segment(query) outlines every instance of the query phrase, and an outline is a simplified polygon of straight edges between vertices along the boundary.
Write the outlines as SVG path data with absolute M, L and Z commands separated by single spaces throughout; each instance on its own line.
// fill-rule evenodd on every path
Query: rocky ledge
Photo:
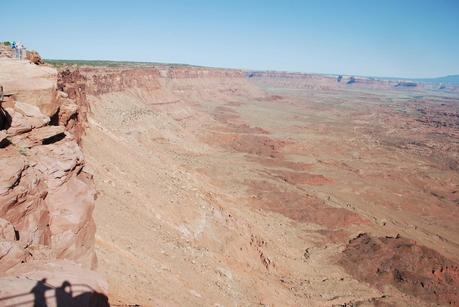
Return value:
M 23 66 L 28 68 L 23 73 L 43 69 L 25 61 L 9 59 L 0 59 L 0 81 L 4 80 L 6 95 L 0 106 L 0 304 L 12 305 L 27 301 L 37 304 L 37 289 L 54 295 L 58 301 L 58 294 L 72 286 L 74 296 L 65 306 L 104 306 L 108 304 L 106 297 L 107 284 L 94 270 L 97 262 L 94 250 L 95 226 L 92 216 L 96 195 L 91 175 L 84 169 L 85 161 L 78 142 L 82 132 L 82 125 L 80 121 L 87 109 L 83 102 L 84 95 L 74 93 L 75 84 L 70 82 L 67 86 L 62 77 L 58 86 L 57 74 L 46 75 L 48 79 L 54 77 L 54 85 L 37 89 L 21 83 L 19 70 Z M 48 101 L 43 101 L 43 97 L 53 97 Z M 40 83 L 42 77 L 37 77 L 35 82 Z M 48 298 L 48 306 L 52 306 L 52 300 Z M 39 73 L 31 75 L 43 76 Z M 25 97 L 23 101 L 17 97 Z M 8 73 L 13 68 L 14 73 Z

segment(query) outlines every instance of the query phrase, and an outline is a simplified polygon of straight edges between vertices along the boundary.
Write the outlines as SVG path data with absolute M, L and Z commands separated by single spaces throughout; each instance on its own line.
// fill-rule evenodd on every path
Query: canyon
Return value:
M 169 64 L 71 65 L 55 66 L 0 56 L 0 82 L 6 94 L 0 112 L 0 306 L 34 304 L 34 285 L 49 286 L 46 296 L 49 307 L 60 289 L 72 285 L 75 306 L 331 306 L 406 306 L 459 305 L 459 171 L 459 87 L 355 77 L 273 72 L 259 72 Z

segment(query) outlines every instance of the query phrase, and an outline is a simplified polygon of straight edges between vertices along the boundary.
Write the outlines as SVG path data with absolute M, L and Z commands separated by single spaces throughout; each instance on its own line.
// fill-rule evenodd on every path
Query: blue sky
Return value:
M 0 40 L 17 40 L 38 51 L 46 58 L 126 60 L 180 63 L 233 68 L 283 70 L 304 72 L 406 77 L 432 77 L 459 73 L 459 0 L 393 0 L 375 1 L 370 0 L 274 1 L 228 1 L 146 1 L 94 1 L 40 1 L 8 0 L 1 3 Z

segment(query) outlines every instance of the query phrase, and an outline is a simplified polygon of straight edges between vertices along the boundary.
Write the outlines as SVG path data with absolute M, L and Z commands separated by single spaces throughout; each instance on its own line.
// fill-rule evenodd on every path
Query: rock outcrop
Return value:
M 76 138 L 79 143 L 84 130 L 87 119 L 87 114 L 89 111 L 89 105 L 86 96 L 86 78 L 82 75 L 81 75 L 79 70 L 72 70 L 66 69 L 59 72 L 58 76 L 57 87 L 58 90 L 57 95 L 60 102 L 59 107 L 55 114 L 51 117 L 56 124 L 66 127 L 66 130 L 72 133 Z
M 45 63 L 44 62 L 40 55 L 37 51 L 31 50 L 29 52 L 29 49 L 26 53 L 26 59 L 37 65 L 41 65 Z
M 7 45 L 1 44 L 0 45 L 0 57 L 12 58 L 13 57 L 13 53 L 11 47 Z
M 433 250 L 418 244 L 414 241 L 399 236 L 393 237 L 373 237 L 367 234 L 361 234 L 350 241 L 344 251 L 340 262 L 349 273 L 358 279 L 364 281 L 381 288 L 386 285 L 392 285 L 404 293 L 412 295 L 430 303 L 457 306 L 459 302 L 459 265 Z
M 48 102 L 34 98 L 31 92 L 24 96 L 22 89 L 31 85 L 22 85 L 21 80 L 13 80 L 21 74 L 16 71 L 9 79 L 7 85 L 17 85 L 11 90 L 15 92 L 0 104 L 0 264 L 0 297 L 16 295 L 22 290 L 29 290 L 28 285 L 33 285 L 43 278 L 54 278 L 53 287 L 57 287 L 64 279 L 68 282 L 89 285 L 93 291 L 107 293 L 107 284 L 97 273 L 90 271 L 96 267 L 96 258 L 94 250 L 95 224 L 92 217 L 96 195 L 91 175 L 84 171 L 84 158 L 78 142 L 82 132 L 82 120 L 86 111 L 84 103 L 84 93 L 79 89 L 74 92 L 74 84 L 66 85 L 66 80 L 59 80 L 60 92 L 55 82 L 54 88 L 46 88 L 46 96 L 52 98 Z M 3 79 L 8 70 L 0 71 Z M 31 64 L 20 63 L 17 65 L 31 65 L 39 69 L 39 67 Z M 24 73 L 33 68 L 28 67 Z
M 94 225 L 91 216 L 94 205 L 95 192 L 90 181 L 90 176 L 83 171 L 84 161 L 82 153 L 73 135 L 65 130 L 64 126 L 49 126 L 50 119 L 41 113 L 37 107 L 19 102 L 13 102 L 14 106 L 2 109 L 11 119 L 10 127 L 6 130 L 6 138 L 8 142 L 0 152 L 0 162 L 2 174 L 0 181 L 0 216 L 13 225 L 17 233 L 18 241 L 26 251 L 37 246 L 49 247 L 48 256 L 75 260 L 90 268 L 95 266 L 95 257 L 93 249 Z M 0 269 L 4 269 L 0 259 Z

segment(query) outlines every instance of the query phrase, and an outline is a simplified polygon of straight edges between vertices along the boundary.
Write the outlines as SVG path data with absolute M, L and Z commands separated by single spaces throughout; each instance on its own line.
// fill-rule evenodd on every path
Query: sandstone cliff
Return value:
M 0 306 L 3 302 L 1 298 L 29 291 L 33 285 L 43 278 L 48 278 L 48 285 L 57 287 L 65 280 L 75 284 L 83 283 L 100 292 L 107 292 L 107 286 L 101 277 L 89 270 L 94 269 L 97 263 L 94 248 L 95 223 L 92 217 L 96 195 L 92 178 L 84 169 L 84 158 L 77 141 L 81 135 L 84 116 L 87 109 L 84 103 L 84 94 L 79 87 L 75 91 L 75 84 L 60 75 L 58 84 L 57 73 L 54 69 L 47 67 L 40 67 L 25 61 L 0 58 L 0 82 L 4 87 L 6 95 L 0 106 L 0 284 Z M 9 299 L 6 305 L 19 302 Z

